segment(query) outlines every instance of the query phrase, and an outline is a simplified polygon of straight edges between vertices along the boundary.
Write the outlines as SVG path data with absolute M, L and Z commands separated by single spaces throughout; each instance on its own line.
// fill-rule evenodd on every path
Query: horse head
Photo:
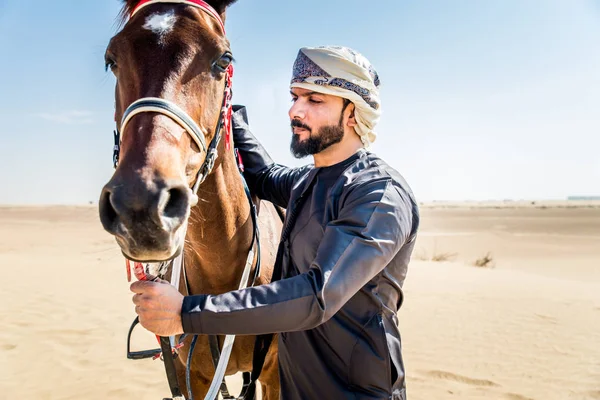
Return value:
M 212 143 L 217 147 L 223 121 L 224 99 L 227 95 L 227 82 L 230 78 L 232 55 L 223 27 L 226 8 L 235 1 L 202 0 L 126 0 L 123 7 L 124 25 L 122 30 L 111 39 L 105 54 L 106 65 L 116 76 L 115 115 L 120 139 L 116 169 L 112 177 L 102 190 L 99 206 L 100 218 L 105 230 L 114 235 L 126 258 L 146 262 L 172 259 L 182 250 L 185 239 L 183 233 L 192 208 L 199 200 L 194 190 L 210 170 L 215 159 L 210 155 Z

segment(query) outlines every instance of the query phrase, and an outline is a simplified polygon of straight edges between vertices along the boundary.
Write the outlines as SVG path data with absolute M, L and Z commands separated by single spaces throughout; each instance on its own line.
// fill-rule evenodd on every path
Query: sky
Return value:
M 376 131 L 379 137 L 371 149 L 405 177 L 419 201 L 447 200 L 562 199 L 574 195 L 600 195 L 600 0 L 385 0 L 377 2 L 329 0 L 240 0 L 228 10 L 226 25 L 235 59 L 234 103 L 247 105 L 251 128 L 277 163 L 296 167 L 313 161 L 309 159 L 295 160 L 288 151 L 291 134 L 287 112 L 290 106 L 289 83 L 292 66 L 300 46 L 343 45 L 359 51 L 371 61 L 380 76 L 383 115 Z M 104 70 L 104 52 L 110 38 L 117 32 L 120 1 L 42 1 L 0 0 L 0 204 L 84 204 L 98 201 L 101 189 L 113 172 L 112 162 L 114 97 L 114 76 Z

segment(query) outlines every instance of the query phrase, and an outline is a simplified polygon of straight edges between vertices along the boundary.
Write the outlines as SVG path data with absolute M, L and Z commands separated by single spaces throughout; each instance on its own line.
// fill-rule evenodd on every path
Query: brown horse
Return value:
M 228 42 L 221 24 L 225 17 L 225 9 L 236 0 L 206 0 L 218 16 L 183 1 L 152 2 L 137 10 L 140 0 L 126 0 L 122 15 L 129 16 L 135 9 L 136 13 L 124 23 L 123 29 L 112 38 L 106 52 L 106 62 L 116 76 L 116 121 L 120 121 L 129 105 L 142 98 L 160 98 L 175 104 L 197 124 L 203 136 L 200 141 L 177 119 L 163 113 L 148 111 L 135 114 L 121 130 L 122 139 L 118 165 L 114 174 L 102 191 L 99 210 L 103 227 L 114 236 L 126 259 L 143 262 L 169 261 L 183 251 L 187 288 L 182 280 L 179 290 L 193 294 L 218 294 L 237 289 L 252 241 L 253 229 L 250 208 L 232 146 L 222 139 L 217 146 L 218 156 L 212 169 L 199 186 L 198 195 L 192 191 L 199 178 L 198 173 L 207 158 L 206 143 L 210 143 L 218 133 L 228 67 L 232 59 Z M 257 285 L 270 282 L 282 222 L 271 203 L 262 203 L 260 208 L 259 219 L 262 266 Z M 203 398 L 215 372 L 207 336 L 199 336 L 191 367 L 192 391 L 195 398 Z M 255 340 L 254 336 L 241 336 L 236 338 L 226 375 L 252 370 L 252 356 Z M 276 343 L 274 339 L 260 378 L 264 399 L 273 400 L 279 397 L 279 384 Z M 186 394 L 185 369 L 189 339 L 176 360 L 179 385 Z M 187 228 L 184 241 L 180 233 Z

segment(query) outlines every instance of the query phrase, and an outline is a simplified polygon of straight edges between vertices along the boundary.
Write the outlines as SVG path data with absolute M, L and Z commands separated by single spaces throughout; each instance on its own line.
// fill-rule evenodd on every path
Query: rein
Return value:
M 117 168 L 119 160 L 122 138 L 128 124 L 135 115 L 148 112 L 158 113 L 167 116 L 184 128 L 198 146 L 206 155 L 205 160 L 198 172 L 192 191 L 196 195 L 199 188 L 214 167 L 223 130 L 225 130 L 226 148 L 230 148 L 232 129 L 232 89 L 233 65 L 227 66 L 222 106 L 215 130 L 215 135 L 210 144 L 206 146 L 205 131 L 183 110 L 175 103 L 161 98 L 149 97 L 139 99 L 128 106 L 123 115 L 120 126 L 115 131 L 115 145 L 113 151 L 113 165 Z M 127 358 L 132 359 L 157 358 L 162 355 L 173 400 L 185 400 L 178 384 L 174 361 L 186 335 L 181 336 L 177 345 L 174 337 L 157 337 L 162 348 L 131 353 L 130 342 L 133 329 L 140 321 L 136 318 L 130 328 L 127 341 Z M 229 394 L 224 378 L 236 335 L 226 335 L 221 351 L 216 336 L 208 336 L 215 367 L 215 374 L 205 400 L 215 400 L 220 390 L 224 399 L 237 399 Z M 247 287 L 255 255 L 257 260 L 251 284 L 253 286 L 260 274 L 260 242 L 256 207 L 253 202 L 250 192 L 242 174 L 243 166 L 236 148 L 237 162 L 250 206 L 253 226 L 253 235 L 239 289 Z M 244 386 L 238 399 L 254 399 L 257 381 L 260 375 L 266 354 L 264 338 L 258 337 L 255 346 L 252 374 L 244 371 Z M 142 8 L 155 3 L 174 3 L 188 5 L 201 9 L 216 19 L 225 34 L 224 24 L 218 13 L 208 4 L 201 0 L 141 0 L 130 15 L 130 19 Z M 172 273 L 170 283 L 178 289 L 182 271 L 185 287 L 188 288 L 183 261 L 183 250 L 172 262 L 159 263 L 159 275 L 164 275 L 170 263 Z M 193 400 L 190 382 L 191 361 L 198 335 L 194 335 L 189 349 L 186 370 L 186 378 L 189 400 Z M 142 263 L 135 262 L 133 268 L 137 280 L 148 280 L 147 273 Z M 131 263 L 126 259 L 127 277 L 131 280 Z M 181 234 L 185 236 L 187 229 L 187 223 L 181 228 Z

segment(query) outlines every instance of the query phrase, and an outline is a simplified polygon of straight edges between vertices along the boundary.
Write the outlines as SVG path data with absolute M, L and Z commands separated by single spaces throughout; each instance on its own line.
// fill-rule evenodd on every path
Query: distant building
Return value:
M 585 201 L 600 201 L 600 196 L 570 196 L 566 199 L 568 200 Z

